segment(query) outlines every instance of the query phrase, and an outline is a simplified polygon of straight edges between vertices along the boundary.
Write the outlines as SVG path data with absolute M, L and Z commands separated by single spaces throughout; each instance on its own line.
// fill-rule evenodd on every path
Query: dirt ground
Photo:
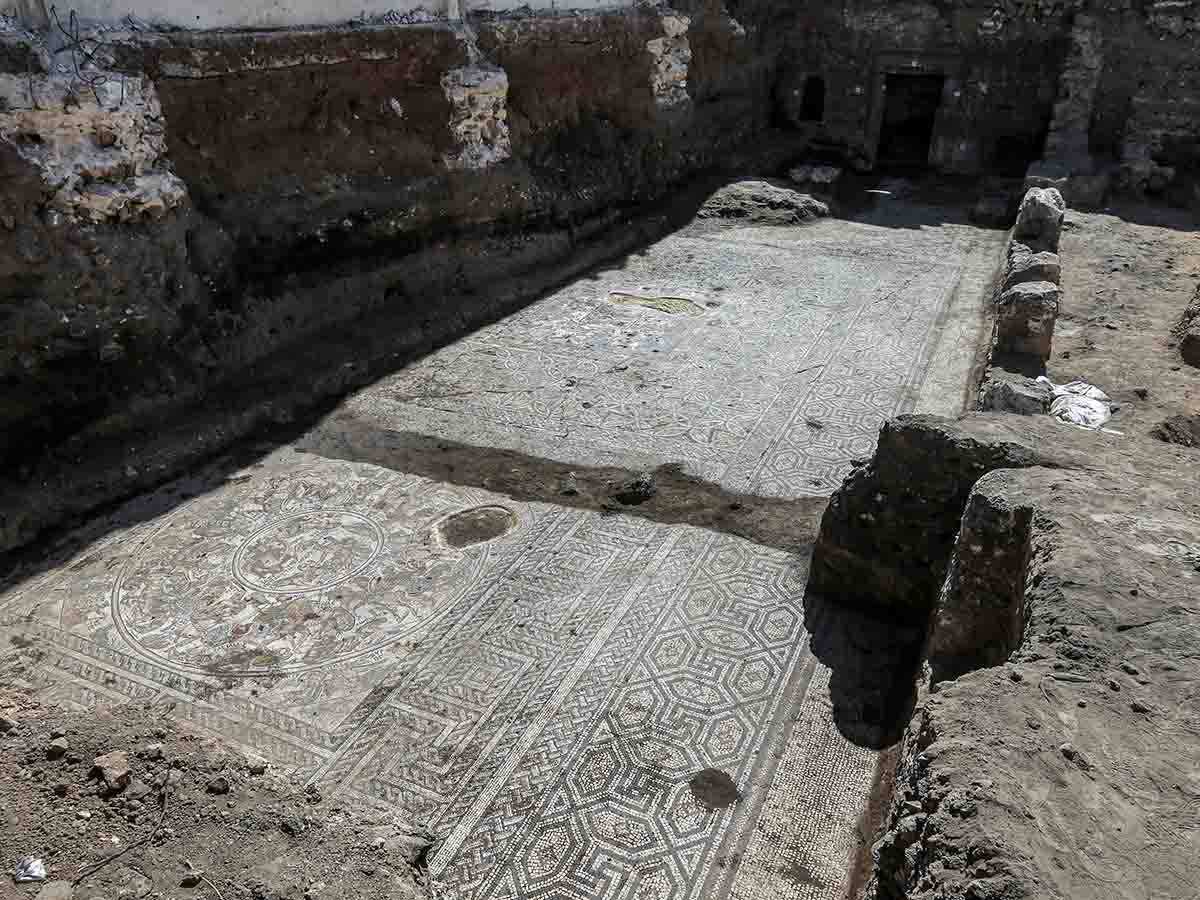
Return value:
M 824 590 L 863 580 L 872 571 L 894 572 L 897 586 L 929 569 L 947 571 L 941 594 L 907 591 L 880 596 L 937 602 L 926 657 L 933 683 L 922 692 L 903 745 L 884 836 L 873 845 L 875 876 L 867 896 L 877 900 L 1013 900 L 1024 897 L 1052 900 L 1161 900 L 1199 897 L 1196 868 L 1184 864 L 1200 850 L 1200 780 L 1193 761 L 1200 758 L 1196 597 L 1200 500 L 1194 479 L 1182 476 L 1200 463 L 1200 453 L 1140 436 L 1106 434 L 1070 427 L 1046 417 L 977 412 L 954 421 L 928 416 L 906 417 L 889 423 L 876 455 L 833 499 L 812 564 Z
M 1048 376 L 1058 384 L 1081 378 L 1102 388 L 1117 404 L 1109 426 L 1126 434 L 1149 435 L 1155 427 L 1172 416 L 1200 414 L 1200 372 L 1182 362 L 1174 329 L 1200 281 L 1200 222 L 1189 212 L 1130 204 L 1094 214 L 1069 210 L 1061 244 L 1063 299 L 1054 335 L 1053 354 L 1048 364 Z
M 426 898 L 424 859 L 430 844 L 428 837 L 388 814 L 342 800 L 335 802 L 278 776 L 264 763 L 188 731 L 171 717 L 170 710 L 131 705 L 85 713 L 45 706 L 31 699 L 28 677 L 42 654 L 36 646 L 10 646 L 0 661 L 0 746 L 0 855 L 6 875 L 0 882 L 0 900 L 127 900 L 173 898 L 204 900 L 278 900 L 282 898 Z M 19 857 L 40 858 L 46 870 L 45 880 L 17 883 L 13 876 Z

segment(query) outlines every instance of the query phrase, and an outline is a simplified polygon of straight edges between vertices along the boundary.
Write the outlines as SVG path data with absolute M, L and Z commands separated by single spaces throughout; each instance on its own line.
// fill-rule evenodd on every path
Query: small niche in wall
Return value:
M 826 87 L 824 78 L 817 75 L 809 75 L 804 82 L 801 103 L 800 117 L 802 121 L 815 122 L 822 122 L 824 118 Z

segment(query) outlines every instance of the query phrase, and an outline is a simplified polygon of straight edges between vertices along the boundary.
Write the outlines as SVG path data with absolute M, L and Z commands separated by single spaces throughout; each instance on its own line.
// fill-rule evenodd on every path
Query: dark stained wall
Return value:
M 778 120 L 810 133 L 816 141 L 847 150 L 867 165 L 875 159 L 885 98 L 883 87 L 888 72 L 940 73 L 947 77 L 930 160 L 937 169 L 970 173 L 998 171 L 1019 176 L 1025 164 L 1039 158 L 1057 103 L 1070 88 L 1060 80 L 1072 49 L 1072 29 L 1081 21 L 1093 30 L 1102 56 L 1086 140 L 1099 164 L 1131 163 L 1135 171 L 1128 187 L 1145 189 L 1148 165 L 1175 169 L 1165 176 L 1186 179 L 1200 161 L 1200 0 L 1166 3 L 1149 0 L 995 0 L 989 2 L 845 0 L 832 3 L 805 0 L 795 6 L 783 29 L 774 94 Z M 818 125 L 802 120 L 800 106 L 805 80 L 814 74 L 823 78 L 827 87 L 824 121 Z

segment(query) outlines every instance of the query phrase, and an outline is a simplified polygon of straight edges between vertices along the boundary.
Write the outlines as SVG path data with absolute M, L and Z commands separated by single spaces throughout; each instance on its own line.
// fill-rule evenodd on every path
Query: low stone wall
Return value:
M 980 409 L 1031 414 L 1048 411 L 1051 397 L 1049 388 L 1033 378 L 1042 372 L 1051 353 L 1054 328 L 1061 300 L 1061 263 L 1057 252 L 1066 206 L 1060 193 L 1054 188 L 1030 188 L 1023 198 L 1006 252 L 1006 259 L 995 299 L 995 322 L 988 366 L 980 389 L 979 404 Z
M 1022 437 L 1024 427 L 1045 431 L 1062 427 L 1049 419 L 1028 421 L 1018 418 L 977 413 L 952 422 L 925 415 L 901 416 L 883 425 L 874 457 L 854 469 L 831 499 L 823 519 L 810 570 L 809 589 L 848 604 L 882 610 L 901 621 L 925 622 L 938 597 L 971 490 L 982 475 L 1000 468 L 1059 467 L 1083 464 L 1084 458 L 1047 440 L 1032 444 Z

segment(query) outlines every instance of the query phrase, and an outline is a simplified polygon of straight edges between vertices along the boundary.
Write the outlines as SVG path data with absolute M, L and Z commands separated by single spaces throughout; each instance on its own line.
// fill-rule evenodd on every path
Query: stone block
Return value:
M 1031 549 L 1032 504 L 1013 500 L 1009 492 L 994 488 L 1012 479 L 1016 472 L 1001 470 L 985 474 L 970 493 L 934 615 L 927 651 L 933 683 L 955 678 L 971 670 L 1002 664 L 1020 642 L 1025 619 L 1025 580 Z
M 1019 284 L 1033 282 L 1047 282 L 1060 285 L 1061 275 L 1061 263 L 1058 255 L 1048 251 L 1036 252 L 1026 245 L 1014 241 L 1010 246 L 1002 289 L 1007 290 Z
M 687 106 L 692 101 L 687 88 L 692 52 L 687 34 L 691 21 L 689 17 L 673 14 L 662 15 L 663 36 L 647 41 L 646 48 L 653 62 L 650 78 L 650 87 L 658 107 L 665 109 Z
M 1018 284 L 1002 293 L 997 304 L 994 352 L 1034 356 L 1044 362 L 1050 357 L 1054 327 L 1060 302 L 1060 288 L 1052 283 L 1043 281 Z
M 1021 415 L 1036 415 L 1048 413 L 1053 397 L 1052 389 L 1047 383 L 995 367 L 989 370 L 980 389 L 979 406 L 981 410 L 1011 413 Z
M 170 171 L 162 122 L 163 112 L 155 84 L 147 77 L 99 71 L 93 74 L 95 90 L 78 91 L 77 78 L 61 73 L 45 76 L 0 74 L 0 142 L 14 146 L 18 155 L 38 172 L 45 187 L 50 222 L 67 223 L 76 221 L 95 224 L 160 217 L 188 201 L 187 185 Z
M 1025 195 L 1018 211 L 1014 234 L 1017 239 L 1026 242 L 1036 249 L 1057 251 L 1063 219 L 1065 215 L 1066 205 L 1061 193 L 1055 188 L 1031 188 Z

